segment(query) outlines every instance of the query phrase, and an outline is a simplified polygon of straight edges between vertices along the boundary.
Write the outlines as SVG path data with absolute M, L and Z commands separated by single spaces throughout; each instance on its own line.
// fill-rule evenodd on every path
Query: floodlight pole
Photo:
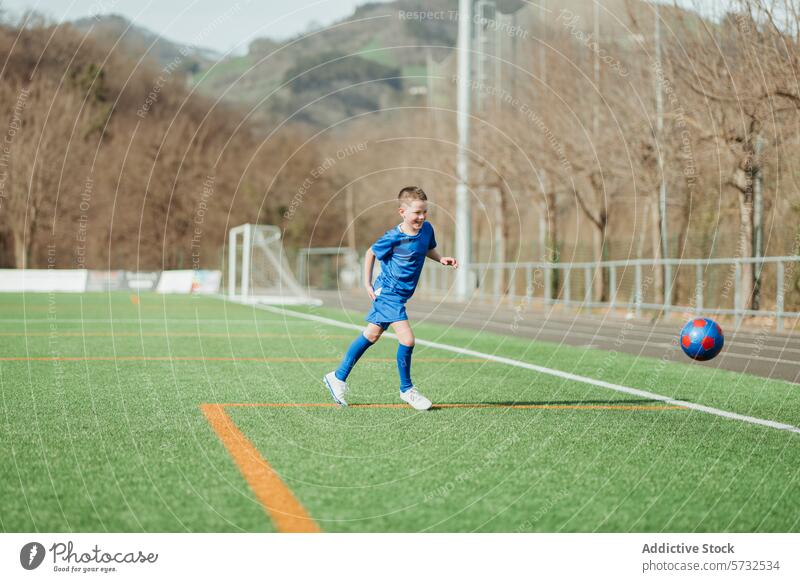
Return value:
M 596 146 L 598 137 L 599 123 L 599 115 L 598 98 L 593 98 L 592 123 L 592 137 Z M 593 36 L 596 43 L 600 43 L 599 36 L 600 32 L 599 17 L 599 12 L 600 6 L 598 0 L 595 0 L 593 7 Z M 596 92 L 600 93 L 600 66 L 599 51 L 594 51 L 593 72 L 593 78 Z M 604 259 L 601 255 L 600 260 Z
M 655 14 L 654 33 L 655 55 L 657 69 L 655 77 L 656 117 L 656 133 L 658 164 L 660 176 L 659 195 L 659 202 L 661 245 L 661 259 L 667 259 L 669 255 L 668 237 L 667 196 L 667 190 L 665 172 L 660 143 L 663 131 L 663 102 L 661 82 L 659 74 L 663 75 L 661 54 L 660 13 L 659 5 L 655 2 Z M 668 264 L 664 264 L 663 285 L 663 301 L 665 306 L 670 306 L 672 294 L 671 275 L 671 269 Z
M 470 68 L 471 16 L 471 0 L 459 0 L 458 43 L 457 127 L 458 135 L 457 166 L 455 244 L 455 251 L 459 264 L 455 278 L 455 294 L 457 299 L 466 300 L 470 294 L 471 236 L 471 214 L 468 181 L 468 165 L 470 98 Z

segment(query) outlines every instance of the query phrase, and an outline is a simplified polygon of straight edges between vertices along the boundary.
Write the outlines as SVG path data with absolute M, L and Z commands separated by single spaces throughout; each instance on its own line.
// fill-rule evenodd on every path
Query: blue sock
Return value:
M 367 349 L 373 345 L 362 333 L 350 345 L 339 367 L 335 372 L 336 378 L 345 382 L 353 367 Z
M 397 353 L 397 363 L 400 380 L 400 391 L 404 392 L 413 387 L 410 374 L 411 372 L 411 359 L 413 350 L 413 346 L 407 346 L 399 343 Z

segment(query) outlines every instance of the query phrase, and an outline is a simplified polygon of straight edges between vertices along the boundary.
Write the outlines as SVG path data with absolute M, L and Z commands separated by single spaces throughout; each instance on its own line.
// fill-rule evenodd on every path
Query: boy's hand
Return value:
M 372 285 L 365 285 L 366 290 L 370 300 L 374 302 L 376 300 L 376 296 L 373 288 Z
M 439 262 L 443 265 L 446 266 L 451 266 L 454 268 L 458 268 L 458 263 L 456 259 L 452 257 L 441 257 Z

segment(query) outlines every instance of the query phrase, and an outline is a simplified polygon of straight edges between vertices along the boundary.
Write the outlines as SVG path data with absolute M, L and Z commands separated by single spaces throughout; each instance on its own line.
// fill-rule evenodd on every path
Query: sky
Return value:
M 311 25 L 324 26 L 350 15 L 357 6 L 373 0 L 0 0 L 0 6 L 13 17 L 27 10 L 35 10 L 57 22 L 67 21 L 104 14 L 120 14 L 129 20 L 166 38 L 183 44 L 212 49 L 222 54 L 245 55 L 249 44 L 254 38 L 267 37 L 275 39 L 285 39 L 309 29 Z M 721 0 L 678 0 L 678 4 L 702 11 L 718 4 Z M 655 0 L 670 4 L 675 0 Z M 534 5 L 537 0 L 527 0 Z
M 168 39 L 185 44 L 210 48 L 222 53 L 245 54 L 250 40 L 261 37 L 284 39 L 308 29 L 311 24 L 327 25 L 352 13 L 354 8 L 368 0 L 70 0 L 0 0 L 0 6 L 13 17 L 27 10 L 34 10 L 57 22 L 112 13 L 118 14 Z M 215 22 L 221 25 L 213 27 L 213 34 L 203 34 L 201 42 L 197 42 L 198 32 L 210 29 L 210 24 Z

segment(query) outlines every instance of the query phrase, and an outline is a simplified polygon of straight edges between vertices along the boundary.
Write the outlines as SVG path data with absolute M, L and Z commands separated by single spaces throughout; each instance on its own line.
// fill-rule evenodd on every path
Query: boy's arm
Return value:
M 426 255 L 429 258 L 446 266 L 453 266 L 454 268 L 458 268 L 458 263 L 456 259 L 452 257 L 442 257 L 435 248 L 434 249 L 430 249 Z
M 365 254 L 364 267 L 364 282 L 368 295 L 373 302 L 376 298 L 372 284 L 372 276 L 375 260 L 375 255 L 370 246 Z

